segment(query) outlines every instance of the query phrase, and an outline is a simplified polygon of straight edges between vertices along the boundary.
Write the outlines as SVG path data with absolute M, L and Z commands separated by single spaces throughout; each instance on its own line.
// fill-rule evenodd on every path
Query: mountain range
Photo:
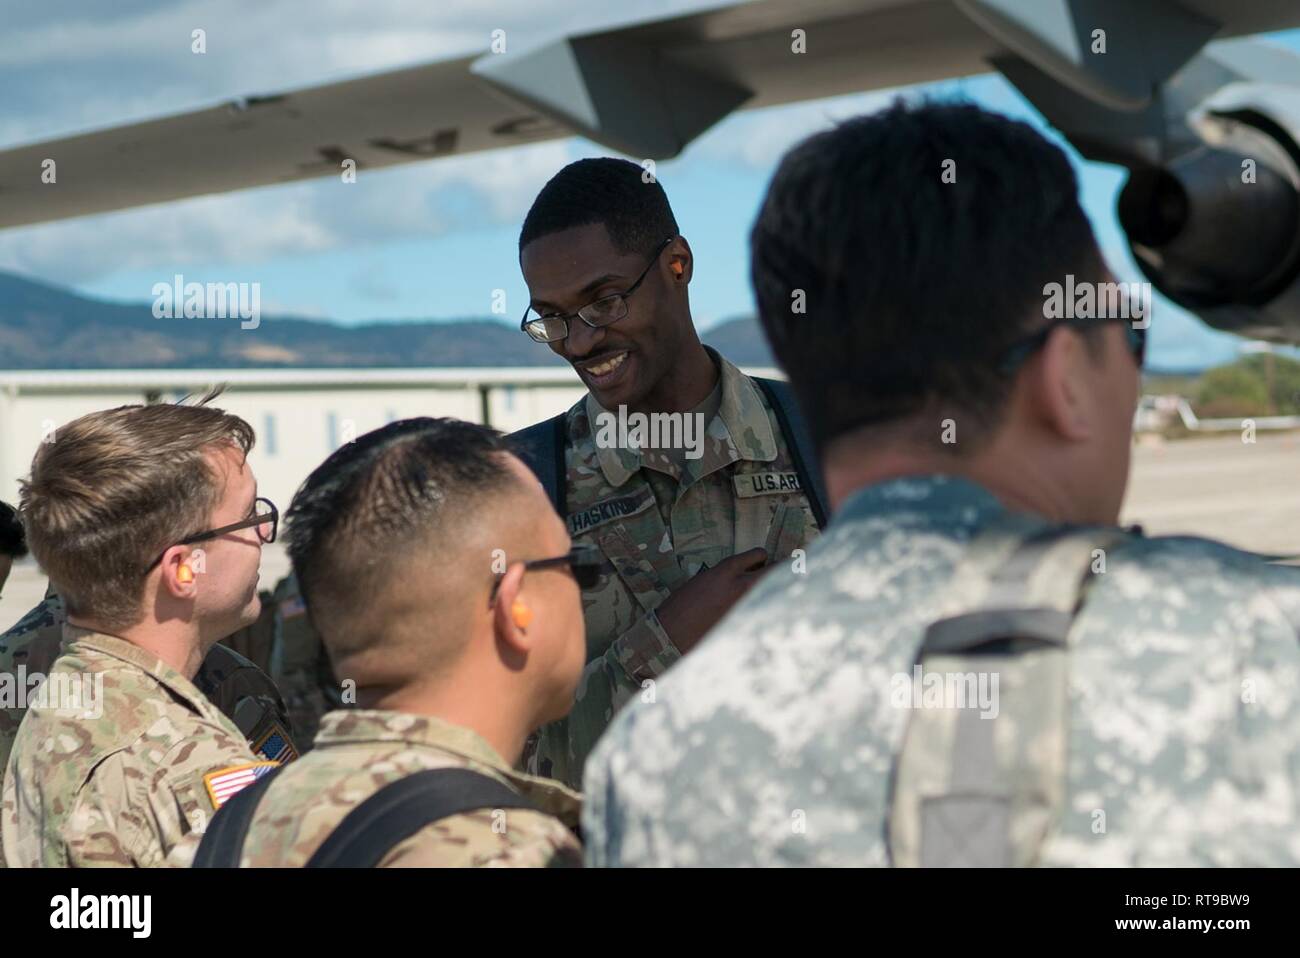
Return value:
M 155 318 L 152 302 L 121 303 L 98 300 L 11 273 L 0 272 L 0 369 L 242 368 L 345 367 L 494 367 L 559 365 L 564 362 L 547 348 L 531 341 L 513 325 L 491 318 L 409 321 L 376 321 L 347 325 L 325 320 L 263 315 L 257 328 L 243 329 L 239 319 Z M 744 366 L 774 365 L 756 320 L 738 317 L 704 331 L 702 338 L 732 361 Z

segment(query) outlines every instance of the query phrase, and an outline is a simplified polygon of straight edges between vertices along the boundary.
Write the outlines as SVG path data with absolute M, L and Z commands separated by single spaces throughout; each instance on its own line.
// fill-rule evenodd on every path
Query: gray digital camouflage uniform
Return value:
M 807 575 L 774 569 L 688 658 L 661 681 L 655 703 L 635 703 L 618 717 L 587 763 L 584 829 L 589 865 L 889 865 L 892 780 L 912 706 L 893 699 L 895 681 L 912 671 L 924 630 L 968 598 L 955 574 L 973 536 L 1008 514 L 987 491 L 964 480 L 924 477 L 883 483 L 855 493 L 808 553 Z M 1090 585 L 1070 633 L 1063 797 L 1034 862 L 1043 865 L 1189 866 L 1296 865 L 1300 859 L 1300 572 L 1201 538 L 1132 538 L 1113 549 Z

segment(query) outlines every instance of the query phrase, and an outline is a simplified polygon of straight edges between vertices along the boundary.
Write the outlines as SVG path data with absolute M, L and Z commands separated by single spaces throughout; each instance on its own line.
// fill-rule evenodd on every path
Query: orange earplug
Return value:
M 680 278 L 684 272 L 684 265 L 679 262 L 673 262 L 670 267 L 676 276 Z
M 516 626 L 522 630 L 527 628 L 533 617 L 533 611 L 521 601 L 515 601 L 512 605 L 512 615 Z
M 183 583 L 188 583 L 193 581 L 193 573 L 189 566 L 183 564 L 179 566 L 177 574 L 178 580 Z

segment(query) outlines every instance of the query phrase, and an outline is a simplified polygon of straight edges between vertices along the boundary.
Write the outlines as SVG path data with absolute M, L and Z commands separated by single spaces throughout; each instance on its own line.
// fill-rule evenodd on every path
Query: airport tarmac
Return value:
M 1133 464 L 1122 517 L 1124 524 L 1139 523 L 1149 535 L 1189 534 L 1218 539 L 1244 549 L 1273 554 L 1300 554 L 1300 433 L 1258 434 L 1254 443 L 1244 443 L 1237 432 L 1226 435 L 1165 441 L 1153 436 L 1142 436 L 1133 450 Z
M 1259 434 L 1255 443 L 1243 443 L 1239 434 L 1166 441 L 1144 435 L 1134 446 L 1132 472 L 1122 519 L 1125 524 L 1140 523 L 1148 535 L 1187 534 L 1217 538 L 1245 549 L 1274 554 L 1300 554 L 1300 433 Z M 42 598 L 46 581 L 29 557 L 16 566 L 0 600 L 0 628 L 7 628 Z M 288 571 L 288 560 L 282 542 L 264 547 L 261 574 L 262 587 L 269 588 Z

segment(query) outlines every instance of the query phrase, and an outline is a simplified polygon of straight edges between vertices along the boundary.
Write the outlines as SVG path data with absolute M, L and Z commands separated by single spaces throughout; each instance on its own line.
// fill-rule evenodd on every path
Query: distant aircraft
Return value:
M 1119 217 L 1138 263 L 1156 288 L 1212 326 L 1258 339 L 1300 343 L 1300 56 L 1245 36 L 1300 26 L 1300 2 L 1289 0 L 760 0 L 750 3 L 727 2 L 688 14 L 554 38 L 527 48 L 489 52 L 282 94 L 246 97 L 196 112 L 0 151 L 0 228 L 340 173 L 349 159 L 361 170 L 578 135 L 638 159 L 667 159 L 732 111 L 988 72 L 991 66 L 1016 86 L 1088 159 L 1125 165 L 1131 173 L 1119 199 Z M 57 184 L 41 183 L 42 162 L 57 161 Z

